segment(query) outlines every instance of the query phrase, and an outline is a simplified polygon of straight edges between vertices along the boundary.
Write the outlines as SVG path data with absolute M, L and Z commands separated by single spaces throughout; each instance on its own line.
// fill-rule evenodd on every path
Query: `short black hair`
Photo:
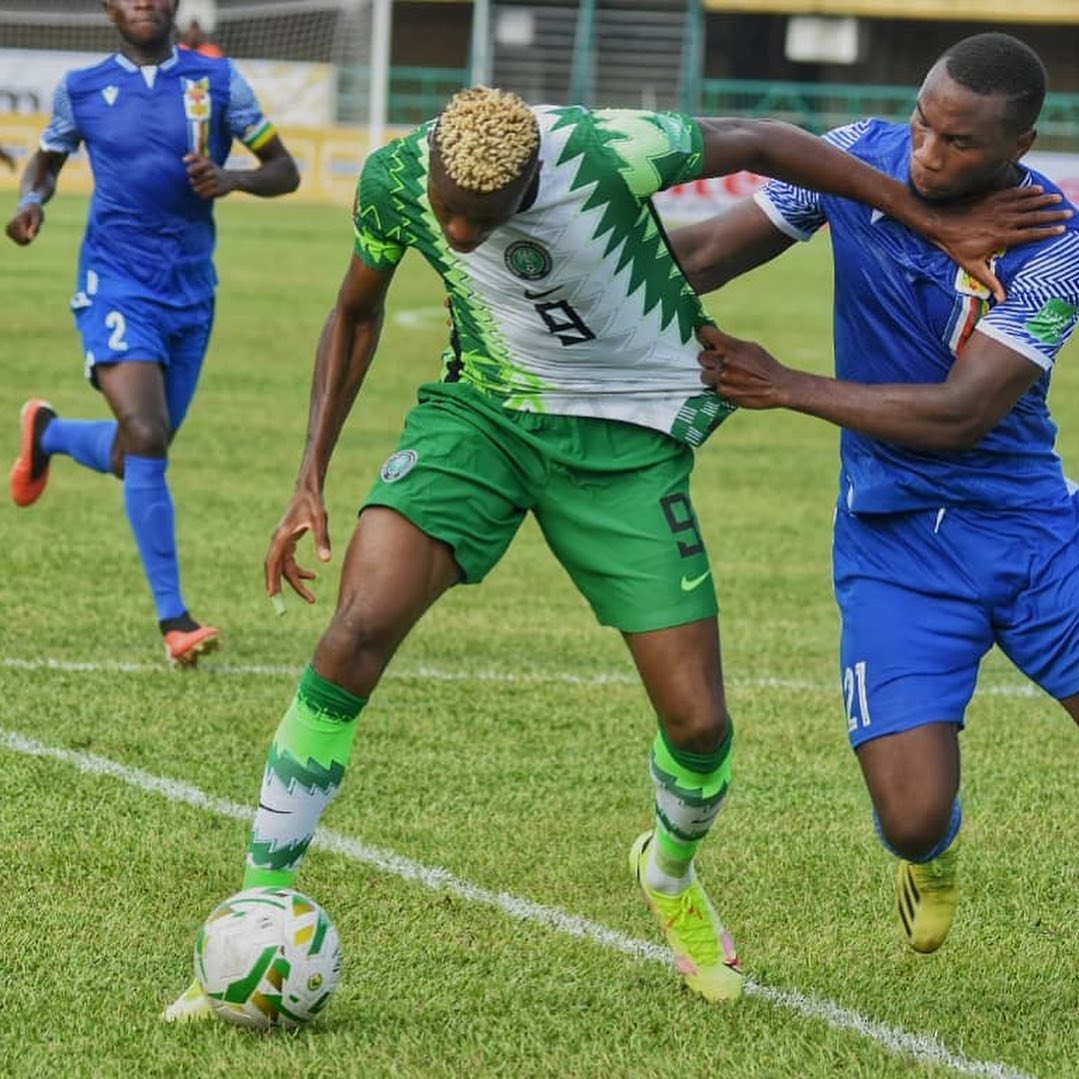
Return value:
M 1016 131 L 1023 132 L 1033 127 L 1043 105 L 1048 83 L 1046 68 L 1037 53 L 1022 41 L 1006 33 L 988 32 L 964 38 L 947 50 L 941 58 L 949 77 L 978 95 L 1001 95 L 1007 97 L 1009 117 Z

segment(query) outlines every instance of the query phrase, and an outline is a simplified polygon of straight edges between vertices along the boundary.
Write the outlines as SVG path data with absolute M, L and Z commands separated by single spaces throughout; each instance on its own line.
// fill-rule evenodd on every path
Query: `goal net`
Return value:
M 180 0 L 176 23 L 181 32 L 193 18 L 230 57 L 336 63 L 364 63 L 370 31 L 370 5 L 368 0 Z M 106 53 L 115 49 L 116 33 L 103 13 L 100 0 L 0 0 L 0 48 Z

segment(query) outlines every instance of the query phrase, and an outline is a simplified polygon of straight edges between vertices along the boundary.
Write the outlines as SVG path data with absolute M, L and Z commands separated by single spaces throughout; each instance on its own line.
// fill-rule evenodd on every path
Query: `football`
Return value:
M 321 1012 L 339 983 L 342 958 L 339 936 L 329 916 L 313 899 L 288 888 L 266 887 L 243 890 L 223 901 L 210 913 L 197 937 L 194 953 L 194 974 L 209 999 L 215 1015 L 230 1023 L 262 1030 L 301 1027 Z

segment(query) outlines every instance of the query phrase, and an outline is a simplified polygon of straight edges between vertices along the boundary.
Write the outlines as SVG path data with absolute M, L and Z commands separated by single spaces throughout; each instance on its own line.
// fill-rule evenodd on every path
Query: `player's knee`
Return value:
M 167 454 L 170 437 L 170 431 L 168 425 L 154 418 L 135 414 L 120 419 L 117 445 L 125 455 L 164 458 Z
M 399 639 L 359 602 L 350 602 L 343 594 L 331 620 L 319 643 L 318 652 L 329 661 L 355 671 L 363 670 L 373 672 L 376 678 L 388 662 Z
M 707 755 L 713 754 L 728 736 L 729 722 L 725 706 L 710 704 L 706 707 L 693 707 L 660 717 L 669 741 L 679 749 L 696 754 Z
M 939 846 L 949 827 L 952 805 L 950 801 L 946 804 L 910 804 L 877 814 L 879 828 L 882 837 L 889 848 L 900 857 L 913 861 L 921 861 Z

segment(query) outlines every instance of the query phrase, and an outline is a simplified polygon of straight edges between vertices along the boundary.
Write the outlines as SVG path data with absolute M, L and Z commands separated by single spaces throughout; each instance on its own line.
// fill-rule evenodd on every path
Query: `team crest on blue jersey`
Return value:
M 385 462 L 380 471 L 381 479 L 387 483 L 394 483 L 406 476 L 414 467 L 418 460 L 418 455 L 416 451 L 408 449 L 395 452 Z
M 205 155 L 208 143 L 209 127 L 212 111 L 212 102 L 209 76 L 198 79 L 183 78 L 183 98 L 186 118 L 189 126 L 189 144 L 192 152 Z
M 525 240 L 512 243 L 507 247 L 504 257 L 507 268 L 515 276 L 528 281 L 535 281 L 544 278 L 552 271 L 552 261 L 550 253 L 541 245 L 532 241 Z
M 987 299 L 990 295 L 990 289 L 972 276 L 960 266 L 957 269 L 954 286 L 956 292 L 965 295 L 974 297 L 978 299 Z M 990 272 L 995 274 L 998 259 L 1005 254 L 1005 249 L 999 249 L 993 253 L 988 262 Z

